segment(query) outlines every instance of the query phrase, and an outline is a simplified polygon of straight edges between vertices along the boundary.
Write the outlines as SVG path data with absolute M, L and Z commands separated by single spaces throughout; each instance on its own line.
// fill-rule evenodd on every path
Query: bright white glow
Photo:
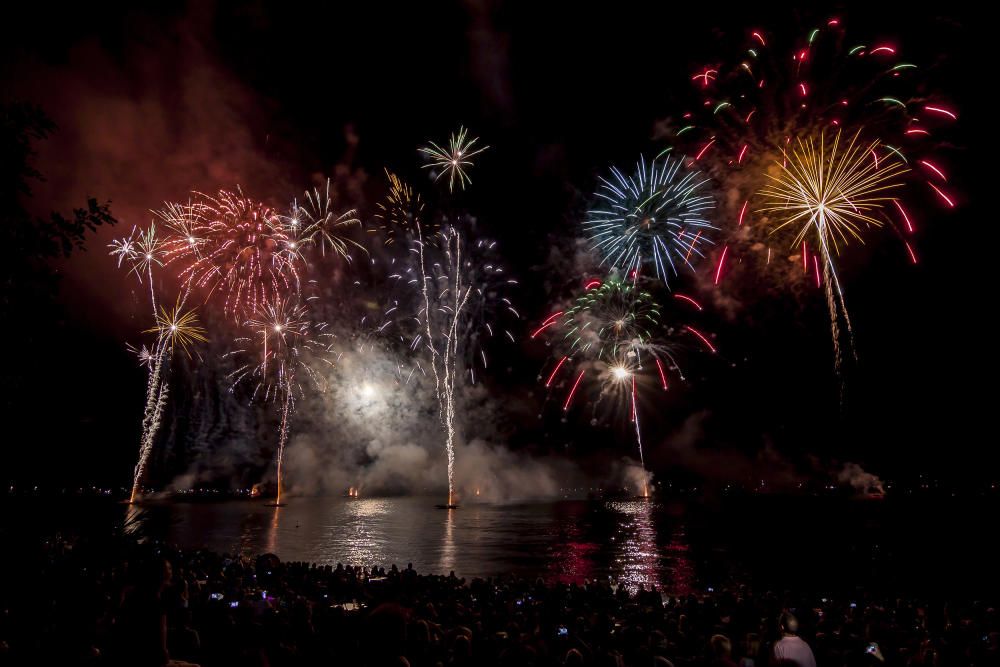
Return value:
M 631 374 L 629 370 L 622 366 L 618 366 L 613 368 L 611 372 L 615 379 L 619 381 L 623 381 L 628 378 Z

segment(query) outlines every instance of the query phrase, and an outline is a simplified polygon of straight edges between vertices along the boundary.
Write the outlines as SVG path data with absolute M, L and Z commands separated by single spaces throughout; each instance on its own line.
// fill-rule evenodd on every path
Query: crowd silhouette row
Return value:
M 113 548 L 53 538 L 34 546 L 23 559 L 6 559 L 0 623 L 0 664 L 178 666 L 186 664 L 284 667 L 303 665 L 441 666 L 488 665 L 525 667 L 549 665 L 616 667 L 815 665 L 996 665 L 1000 659 L 1000 627 L 995 609 L 985 604 L 856 597 L 823 598 L 754 590 L 748 585 L 677 597 L 641 587 L 631 590 L 602 580 L 565 584 L 512 576 L 467 581 L 454 576 L 419 574 L 412 567 L 323 565 L 281 561 L 271 553 L 252 558 L 201 551 L 183 551 L 154 541 L 132 542 Z

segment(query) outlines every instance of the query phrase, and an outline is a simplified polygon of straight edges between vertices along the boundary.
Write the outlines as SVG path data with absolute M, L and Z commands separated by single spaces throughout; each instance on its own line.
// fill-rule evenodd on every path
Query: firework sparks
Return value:
M 466 184 L 472 183 L 466 172 L 469 167 L 473 166 L 472 158 L 482 153 L 490 147 L 486 146 L 475 148 L 479 138 L 467 139 L 467 130 L 461 126 L 458 131 L 450 136 L 448 148 L 444 149 L 433 141 L 428 146 L 419 149 L 430 161 L 423 167 L 440 170 L 434 180 L 437 181 L 447 174 L 448 178 L 449 191 L 453 191 L 456 180 L 464 191 Z

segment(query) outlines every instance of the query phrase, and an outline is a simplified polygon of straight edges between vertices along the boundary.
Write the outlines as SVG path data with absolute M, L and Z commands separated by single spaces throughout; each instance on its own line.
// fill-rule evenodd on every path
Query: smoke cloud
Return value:
M 883 484 L 879 477 L 871 473 L 867 472 L 858 464 L 851 462 L 846 462 L 837 475 L 837 480 L 842 484 L 850 484 L 858 493 L 862 493 L 884 495 L 885 491 Z
M 296 425 L 300 435 L 294 435 L 286 454 L 289 489 L 294 494 L 339 494 L 354 486 L 367 494 L 440 493 L 446 492 L 445 455 L 432 378 L 419 367 L 407 365 L 391 351 L 368 344 L 357 345 L 350 353 L 342 355 L 336 368 L 327 373 L 328 391 L 311 395 L 300 404 Z M 497 442 L 504 440 L 502 409 L 482 384 L 465 387 L 459 396 L 459 439 L 456 449 L 456 475 L 459 497 L 466 501 L 514 502 L 558 496 L 562 488 L 581 476 L 575 465 L 565 460 L 512 451 Z
M 210 192 L 239 185 L 256 197 L 298 192 L 300 187 L 290 188 L 288 163 L 292 157 L 290 131 L 278 125 L 274 106 L 238 79 L 215 55 L 213 31 L 214 7 L 194 5 L 187 15 L 175 19 L 138 15 L 123 19 L 125 42 L 113 51 L 94 36 L 72 44 L 63 63 L 23 59 L 13 77 L 11 94 L 39 104 L 57 125 L 58 131 L 39 145 L 35 165 L 46 179 L 35 186 L 35 201 L 46 210 L 67 210 L 92 196 L 112 202 L 112 211 L 121 224 L 118 228 L 103 228 L 87 244 L 96 251 L 76 255 L 66 268 L 74 292 L 84 289 L 93 300 L 122 317 L 132 313 L 122 311 L 131 302 L 110 286 L 132 286 L 99 249 L 134 225 L 146 225 L 153 217 L 149 210 L 164 201 L 184 200 L 193 187 Z
M 797 487 L 806 479 L 795 464 L 780 453 L 769 442 L 765 442 L 753 452 L 723 445 L 705 446 L 711 440 L 710 435 L 712 413 L 704 409 L 688 417 L 680 428 L 650 454 L 658 462 L 670 462 L 707 480 L 752 485 L 762 484 L 772 490 L 791 489 Z

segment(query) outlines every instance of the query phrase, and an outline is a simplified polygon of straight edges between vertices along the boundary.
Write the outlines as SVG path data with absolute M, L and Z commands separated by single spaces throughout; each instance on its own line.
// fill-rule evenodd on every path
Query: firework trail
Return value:
M 148 462 L 160 423 L 159 417 L 166 405 L 169 383 L 164 380 L 164 367 L 167 360 L 166 348 L 158 341 L 151 354 L 148 364 L 149 374 L 147 384 L 146 401 L 143 415 L 139 454 L 133 473 L 133 481 L 129 499 L 129 503 L 135 502 L 141 488 Z
M 135 470 L 130 502 L 134 502 L 143 481 L 149 460 L 168 400 L 170 363 L 174 349 L 178 346 L 189 356 L 191 345 L 197 342 L 207 342 L 205 331 L 200 325 L 196 312 L 192 310 L 184 311 L 181 298 L 170 312 L 161 307 L 161 312 L 157 315 L 155 327 L 146 331 L 157 334 L 157 341 L 154 347 L 155 353 L 149 361 L 152 365 L 147 390 L 147 400 L 144 416 L 139 458 Z
M 276 461 L 277 494 L 275 504 L 280 505 L 284 485 L 282 467 L 297 396 L 305 396 L 305 387 L 301 381 L 303 375 L 321 390 L 326 389 L 322 375 L 316 372 L 313 364 L 322 363 L 332 367 L 333 363 L 329 356 L 334 335 L 326 331 L 327 323 L 314 323 L 307 306 L 296 301 L 279 299 L 262 304 L 261 311 L 246 321 L 245 326 L 250 336 L 236 338 L 234 349 L 224 356 L 243 359 L 242 363 L 229 375 L 232 392 L 243 382 L 254 383 L 251 401 L 259 399 L 266 403 L 279 404 L 280 422 Z
M 169 363 L 175 344 L 180 344 L 186 353 L 190 344 L 205 340 L 204 333 L 193 311 L 184 311 L 183 305 L 188 293 L 186 289 L 173 310 L 157 309 L 156 289 L 154 281 L 153 268 L 163 266 L 165 253 L 170 241 L 161 242 L 157 236 L 155 223 L 145 230 L 133 229 L 128 237 L 116 240 L 109 245 L 111 255 L 117 257 L 119 267 L 127 265 L 140 282 L 148 281 L 151 307 L 156 328 L 146 331 L 158 333 L 156 342 L 151 349 L 144 345 L 137 353 L 140 363 L 148 368 L 146 396 L 140 440 L 140 452 L 134 472 L 129 503 L 135 502 L 145 476 L 148 462 L 168 399 L 170 371 Z
M 601 185 L 595 194 L 600 203 L 589 210 L 583 228 L 588 235 L 594 249 L 600 252 L 604 263 L 635 279 L 645 264 L 652 264 L 654 274 L 666 285 L 671 277 L 678 275 L 678 266 L 693 268 L 694 263 L 704 257 L 703 247 L 713 244 L 710 235 L 715 228 L 705 217 L 716 206 L 709 188 L 709 178 L 698 170 L 691 167 L 686 158 L 674 158 L 667 154 L 660 154 L 647 165 L 645 158 L 641 157 L 633 174 L 628 177 L 612 165 L 610 178 L 600 177 Z
M 425 238 L 418 223 L 415 246 L 419 269 L 416 275 L 422 306 L 417 318 L 422 320 L 422 333 L 414 337 L 412 346 L 427 350 L 434 380 L 440 420 L 444 429 L 448 465 L 449 505 L 454 504 L 454 467 L 456 428 L 455 392 L 457 384 L 467 371 L 472 385 L 476 382 L 475 370 L 478 364 L 485 370 L 490 363 L 480 336 L 484 329 L 489 338 L 501 335 L 513 342 L 513 336 L 508 329 L 494 329 L 494 325 L 482 318 L 499 300 L 504 310 L 516 318 L 520 317 L 509 300 L 499 295 L 491 281 L 510 286 L 517 282 L 506 278 L 502 267 L 491 263 L 481 264 L 475 259 L 474 249 L 492 248 L 492 244 L 483 241 L 469 242 L 455 226 L 447 225 L 433 237 Z
M 438 306 L 438 311 L 446 313 L 445 326 L 442 331 L 436 332 L 433 326 L 430 293 L 431 289 L 439 287 L 436 280 L 432 285 L 428 284 L 432 279 L 428 274 L 424 242 L 418 223 L 418 245 L 420 261 L 421 291 L 423 298 L 427 340 L 439 406 L 439 414 L 445 429 L 448 483 L 448 505 L 452 505 L 454 496 L 454 442 L 455 436 L 454 419 L 455 415 L 454 394 L 456 374 L 455 365 L 458 338 L 457 325 L 472 288 L 464 286 L 461 281 L 461 235 L 453 230 L 446 238 L 446 252 L 448 256 L 448 275 L 454 277 L 454 285 L 448 285 L 443 294 L 450 292 L 454 295 L 454 304 L 451 308 Z M 443 348 L 436 342 L 435 333 L 439 333 L 444 344 Z M 452 241 L 454 241 L 454 251 L 452 254 Z
M 536 338 L 548 333 L 556 352 L 556 365 L 543 378 L 546 388 L 568 386 L 561 409 L 568 413 L 584 380 L 595 385 L 600 392 L 594 404 L 595 415 L 599 403 L 607 396 L 618 406 L 625 408 L 633 425 L 641 463 L 645 471 L 639 412 L 639 389 L 642 384 L 654 383 L 666 392 L 669 387 L 668 373 L 676 373 L 683 381 L 684 375 L 678 362 L 679 353 L 693 342 L 712 353 L 716 351 L 707 336 L 691 326 L 673 327 L 664 324 L 661 307 L 650 293 L 634 283 L 613 274 L 608 279 L 587 281 L 583 293 L 564 309 L 557 309 L 536 328 L 531 337 Z M 700 304 L 689 296 L 677 294 L 673 298 L 685 307 L 701 310 Z M 648 495 L 648 488 L 643 488 L 643 495 Z
M 692 73 L 691 82 L 697 96 L 691 111 L 661 127 L 663 136 L 691 153 L 702 168 L 732 188 L 721 219 L 726 221 L 726 236 L 714 258 L 714 285 L 742 271 L 768 272 L 788 288 L 808 284 L 824 288 L 834 341 L 835 369 L 840 372 L 840 321 L 846 325 L 848 342 L 854 348 L 836 261 L 849 237 L 857 242 L 875 227 L 888 227 L 900 238 L 910 261 L 918 261 L 910 239 L 916 231 L 912 210 L 929 210 L 932 202 L 951 209 L 956 205 L 942 160 L 932 155 L 957 117 L 950 104 L 927 92 L 919 66 L 901 59 L 901 50 L 891 43 L 849 41 L 840 19 L 834 18 L 796 40 L 755 30 L 747 32 L 745 47 L 734 57 L 725 57 Z M 833 218 L 828 205 L 832 199 L 841 203 Z M 746 280 L 748 287 L 760 281 Z
M 390 281 L 416 299 L 416 315 L 399 309 L 397 301 L 383 313 L 379 331 L 385 331 L 390 325 L 407 341 L 411 353 L 424 355 L 434 382 L 439 418 L 444 434 L 448 479 L 448 506 L 455 503 L 455 455 L 457 406 L 456 390 L 465 377 L 472 385 L 477 382 L 476 369 L 489 369 L 488 344 L 492 339 L 514 341 L 513 335 L 503 322 L 504 317 L 518 320 L 520 316 L 505 292 L 518 282 L 509 277 L 495 255 L 495 241 L 473 238 L 474 221 L 459 215 L 456 223 L 434 219 L 426 213 L 422 197 L 391 172 L 387 172 L 390 186 L 388 197 L 379 206 L 387 246 L 402 246 L 407 255 L 393 265 Z M 418 361 L 414 368 L 425 371 Z

